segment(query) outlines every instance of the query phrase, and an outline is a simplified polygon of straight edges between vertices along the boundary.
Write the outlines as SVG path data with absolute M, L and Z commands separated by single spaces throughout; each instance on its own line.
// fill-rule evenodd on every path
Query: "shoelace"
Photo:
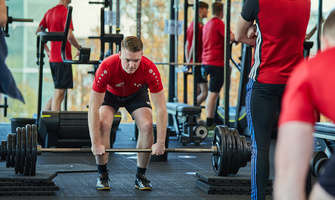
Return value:
M 139 179 L 144 183 L 150 183 L 150 181 L 143 175 L 141 176 L 136 177 Z
M 148 179 L 144 178 L 145 179 L 141 179 L 143 183 L 150 183 L 150 181 Z
M 108 176 L 108 174 L 106 175 L 100 175 L 100 180 L 103 182 L 111 181 L 110 180 Z

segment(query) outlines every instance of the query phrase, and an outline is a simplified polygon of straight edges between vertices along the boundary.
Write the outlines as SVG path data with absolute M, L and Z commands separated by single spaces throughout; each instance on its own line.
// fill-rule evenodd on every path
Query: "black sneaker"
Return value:
M 107 172 L 105 173 L 100 173 L 98 178 L 97 179 L 97 184 L 96 186 L 98 190 L 110 190 L 109 181 L 108 173 Z
M 137 176 L 136 174 L 135 187 L 141 190 L 151 190 L 152 188 L 152 186 L 150 182 L 145 176 L 144 174 L 138 174 Z

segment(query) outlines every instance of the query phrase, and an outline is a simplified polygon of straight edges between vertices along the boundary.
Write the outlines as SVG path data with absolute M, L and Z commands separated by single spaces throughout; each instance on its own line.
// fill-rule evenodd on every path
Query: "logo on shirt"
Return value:
M 143 86 L 141 85 L 143 84 L 138 84 L 134 83 L 134 86 L 139 87 Z
M 124 82 L 118 84 L 116 84 L 115 87 L 122 87 L 124 84 Z

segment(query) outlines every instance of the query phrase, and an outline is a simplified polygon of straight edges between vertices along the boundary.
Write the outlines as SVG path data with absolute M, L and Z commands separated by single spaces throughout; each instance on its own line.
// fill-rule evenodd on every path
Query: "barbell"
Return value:
M 238 131 L 235 129 L 228 128 L 227 126 L 216 126 L 214 133 L 212 145 L 212 149 L 195 149 L 185 148 L 165 149 L 165 152 L 176 152 L 199 153 L 211 153 L 211 159 L 214 172 L 219 176 L 226 176 L 230 174 L 236 174 L 240 168 L 246 166 L 247 162 L 251 160 L 251 146 L 250 142 L 247 142 L 244 136 L 239 136 Z M 1 160 L 6 160 L 6 168 L 13 168 L 16 174 L 20 173 L 29 176 L 34 176 L 36 173 L 36 167 L 37 155 L 39 155 L 43 152 L 91 152 L 91 148 L 41 148 L 41 146 L 37 145 L 37 129 L 36 125 L 27 125 L 21 128 L 20 127 L 16 128 L 16 133 L 8 134 L 7 137 L 7 141 L 1 141 L 0 152 Z M 106 149 L 106 152 L 151 152 L 151 149 Z

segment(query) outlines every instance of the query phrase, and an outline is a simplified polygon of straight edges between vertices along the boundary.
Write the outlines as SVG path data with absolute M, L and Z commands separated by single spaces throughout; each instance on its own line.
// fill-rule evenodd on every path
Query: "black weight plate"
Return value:
M 234 131 L 236 142 L 236 166 L 238 166 L 239 169 L 241 166 L 241 161 L 242 163 L 241 158 L 242 160 L 241 155 L 242 157 L 241 152 L 241 141 L 240 136 L 237 130 L 235 128 Z
M 227 145 L 226 140 L 225 133 L 228 129 L 228 127 L 226 126 L 221 126 L 221 150 L 222 148 L 221 154 L 222 160 L 221 164 L 222 172 L 220 175 L 221 176 L 227 176 L 223 174 L 225 173 L 223 172 L 227 164 L 227 154 L 226 147 Z
M 241 164 L 240 152 L 239 147 L 240 149 L 240 137 L 237 130 L 235 129 L 233 129 L 232 132 L 233 136 L 235 139 L 235 168 L 236 166 L 234 173 L 235 174 L 237 174 L 241 165 L 240 162 Z
M 7 141 L 1 141 L 1 160 L 6 160 L 7 152 Z
M 315 167 L 318 161 L 322 159 L 323 158 L 328 158 L 325 152 L 321 151 L 314 151 L 311 157 L 310 162 L 311 172 L 313 176 L 317 177 L 318 174 L 315 172 L 317 171 Z
M 34 123 L 34 125 L 32 125 L 32 142 L 31 159 L 31 176 L 34 176 L 36 173 L 36 169 L 37 153 L 37 127 Z
M 247 145 L 247 141 L 246 141 L 245 137 L 241 137 L 242 145 L 242 150 L 241 148 L 242 152 L 242 162 L 241 166 L 244 167 L 247 165 L 248 159 L 247 160 L 248 155 L 246 154 L 248 154 L 246 146 Z
M 21 153 L 20 162 L 19 169 L 19 173 L 22 174 L 24 173 L 25 156 L 26 140 L 26 134 L 25 129 L 23 126 L 21 129 L 21 151 L 20 149 Z
M 16 148 L 15 165 L 15 174 L 18 174 L 20 168 L 19 165 L 20 167 L 21 155 L 21 128 L 16 128 Z
M 247 147 L 247 162 L 251 161 L 252 151 L 252 146 L 250 142 L 245 143 L 248 145 L 246 145 Z
M 318 177 L 324 173 L 325 167 L 325 163 L 330 159 L 326 158 L 322 158 L 316 162 L 315 166 L 315 170 L 314 172 L 317 176 Z
M 219 155 L 221 150 L 219 146 L 218 146 L 217 139 L 217 133 L 215 130 L 214 132 L 212 144 L 212 146 L 217 146 L 218 148 L 217 150 L 217 154 L 213 154 L 212 152 L 211 156 L 212 166 L 215 173 L 217 174 L 218 170 L 218 153 Z
M 32 137 L 31 131 L 31 127 L 30 125 L 26 125 L 26 151 L 25 162 L 24 175 L 26 176 L 30 175 L 31 166 L 30 165 L 31 160 L 30 159 L 31 155 Z
M 7 153 L 6 162 L 6 166 L 8 169 L 11 165 L 11 159 L 12 143 L 12 139 L 11 134 L 8 134 L 7 137 Z
M 232 142 L 231 135 L 228 129 L 227 130 L 225 133 L 226 139 L 226 159 L 227 163 L 225 169 L 225 176 L 229 175 L 231 171 L 232 157 Z
M 244 144 L 245 142 L 244 147 L 245 155 L 244 153 L 245 159 L 245 165 L 247 165 L 247 161 L 248 163 L 251 159 L 251 151 L 252 149 L 249 142 L 244 138 L 245 139 Z
M 236 169 L 236 167 L 238 172 L 238 167 L 236 165 L 236 143 L 234 134 L 232 129 L 230 129 L 229 132 L 230 136 L 231 134 L 232 144 L 232 155 L 231 153 L 232 158 L 231 161 L 232 161 L 230 169 L 231 169 L 230 174 L 237 174 L 235 173 Z
M 11 152 L 12 150 L 11 157 L 11 161 L 12 159 L 11 163 L 11 167 L 14 168 L 15 166 L 16 149 L 16 133 L 11 134 L 12 136 L 12 147 Z
M 219 148 L 219 153 L 217 156 L 218 161 L 217 165 L 218 170 L 216 172 L 217 175 L 220 176 L 224 176 L 224 171 L 226 164 L 226 142 L 224 133 L 227 128 L 228 127 L 222 126 L 216 126 L 215 131 L 220 135 L 220 139 L 217 141 L 217 145 Z
M 220 138 L 221 137 L 219 133 L 219 131 L 216 127 L 214 131 L 212 146 L 213 145 L 218 147 L 218 151 L 216 155 L 214 154 L 212 154 L 211 158 L 212 162 L 212 166 L 215 173 L 218 175 L 220 170 L 219 165 L 220 160 L 221 148 L 219 144 Z

